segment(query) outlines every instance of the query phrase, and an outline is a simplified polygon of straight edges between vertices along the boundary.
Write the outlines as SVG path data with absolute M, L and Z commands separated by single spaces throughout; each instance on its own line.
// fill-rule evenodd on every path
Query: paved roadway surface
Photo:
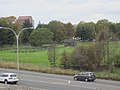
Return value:
M 25 71 L 20 71 L 20 86 L 30 87 L 40 90 L 120 90 L 120 81 L 105 80 L 97 79 L 93 82 L 76 81 L 73 80 L 73 76 L 57 75 L 51 74 L 47 74 L 35 72 Z M 17 71 L 16 70 L 0 69 L 0 72 L 13 72 L 17 73 Z M 8 86 L 13 88 L 17 87 L 17 85 L 8 85 Z M 0 87 L 7 87 L 3 85 L 4 86 L 0 85 Z M 1 88 L 0 90 L 2 90 Z

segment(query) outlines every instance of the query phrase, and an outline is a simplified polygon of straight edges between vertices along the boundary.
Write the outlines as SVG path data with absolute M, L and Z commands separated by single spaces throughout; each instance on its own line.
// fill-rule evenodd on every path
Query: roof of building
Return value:
M 26 19 L 33 18 L 31 16 L 19 16 L 18 19 Z

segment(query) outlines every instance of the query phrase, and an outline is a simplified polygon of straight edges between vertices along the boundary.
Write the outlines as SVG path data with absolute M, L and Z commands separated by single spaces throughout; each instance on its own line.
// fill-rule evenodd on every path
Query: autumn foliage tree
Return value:
M 49 21 L 48 27 L 51 31 L 52 33 L 53 31 L 54 37 L 53 39 L 54 41 L 59 43 L 61 41 L 65 39 L 67 34 L 65 33 L 67 33 L 65 27 L 63 23 L 59 21 L 51 21 L 50 23 Z
M 0 46 L 7 45 L 12 45 L 14 43 L 15 37 L 14 33 L 12 31 L 3 29 L 0 29 Z M 16 22 L 16 17 L 14 16 L 10 16 L 8 17 L 4 17 L 0 18 L 0 27 L 5 27 L 13 29 L 16 33 L 18 29 L 18 26 Z
M 66 24 L 65 25 L 65 26 L 67 34 L 67 38 L 70 38 L 75 37 L 75 28 L 70 22 Z

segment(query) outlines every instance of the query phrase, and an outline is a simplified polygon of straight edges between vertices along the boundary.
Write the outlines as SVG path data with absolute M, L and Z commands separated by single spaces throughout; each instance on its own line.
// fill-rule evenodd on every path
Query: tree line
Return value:
M 106 19 L 101 19 L 103 20 L 98 20 L 97 23 L 91 22 L 86 22 L 82 21 L 76 25 L 71 24 L 73 23 L 67 22 L 69 23 L 65 23 L 58 21 L 54 20 L 49 22 L 48 24 L 41 23 L 39 22 L 37 26 L 34 30 L 27 30 L 22 33 L 21 33 L 19 41 L 22 44 L 30 44 L 33 46 L 39 46 L 48 45 L 49 43 L 48 54 L 48 58 L 52 66 L 56 67 L 56 61 L 58 58 L 56 46 L 56 44 L 62 43 L 65 39 L 73 38 L 74 37 L 79 38 L 79 40 L 84 42 L 86 41 L 95 42 L 97 43 L 93 45 L 88 47 L 88 46 L 76 46 L 72 53 L 69 53 L 65 51 L 61 54 L 61 67 L 65 68 L 80 69 L 91 70 L 95 70 L 101 67 L 101 63 L 103 60 L 107 60 L 106 65 L 108 65 L 110 70 L 112 70 L 112 64 L 116 65 L 120 65 L 120 60 L 119 53 L 113 54 L 111 54 L 109 46 L 111 41 L 119 41 L 120 37 L 120 21 L 119 23 L 115 23 L 111 22 Z M 19 26 L 16 22 L 16 17 L 12 16 L 8 17 L 2 18 L 0 18 L 0 27 L 8 27 L 13 29 L 17 33 L 23 28 L 31 27 L 32 25 L 29 20 L 25 20 L 22 27 Z M 1 47 L 5 45 L 12 45 L 16 43 L 14 33 L 9 30 L 0 29 L 0 45 Z
M 34 30 L 26 30 L 20 35 L 20 39 L 19 42 L 21 42 L 23 44 L 28 43 L 34 46 L 41 46 L 45 44 L 48 44 L 54 42 L 59 43 L 66 39 L 74 37 L 80 37 L 78 38 L 82 41 L 98 41 L 105 40 L 109 38 L 113 40 L 119 40 L 120 36 L 120 23 L 115 23 L 111 22 L 106 19 L 101 19 L 103 20 L 98 20 L 97 23 L 91 22 L 86 22 L 82 21 L 76 25 L 71 24 L 73 23 L 67 22 L 69 23 L 65 23 L 58 21 L 54 20 L 49 22 L 48 24 L 41 23 L 39 22 L 37 26 Z M 32 25 L 29 20 L 25 20 L 22 27 L 16 23 L 16 17 L 14 16 L 9 16 L 11 17 L 0 18 L 0 27 L 7 27 L 11 28 L 17 32 L 18 32 L 23 28 L 31 27 Z M 15 42 L 15 37 L 13 33 L 9 30 L 3 30 L 1 28 L 0 33 L 0 46 L 7 45 L 13 45 Z

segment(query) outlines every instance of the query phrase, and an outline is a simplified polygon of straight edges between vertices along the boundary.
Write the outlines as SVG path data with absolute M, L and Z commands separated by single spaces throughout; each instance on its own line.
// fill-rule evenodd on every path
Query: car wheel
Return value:
M 9 82 L 6 80 L 3 82 L 6 84 Z
M 86 77 L 85 81 L 88 82 L 88 79 Z
M 76 76 L 74 79 L 74 80 L 78 80 Z
M 19 82 L 14 82 L 14 84 L 17 84 Z

